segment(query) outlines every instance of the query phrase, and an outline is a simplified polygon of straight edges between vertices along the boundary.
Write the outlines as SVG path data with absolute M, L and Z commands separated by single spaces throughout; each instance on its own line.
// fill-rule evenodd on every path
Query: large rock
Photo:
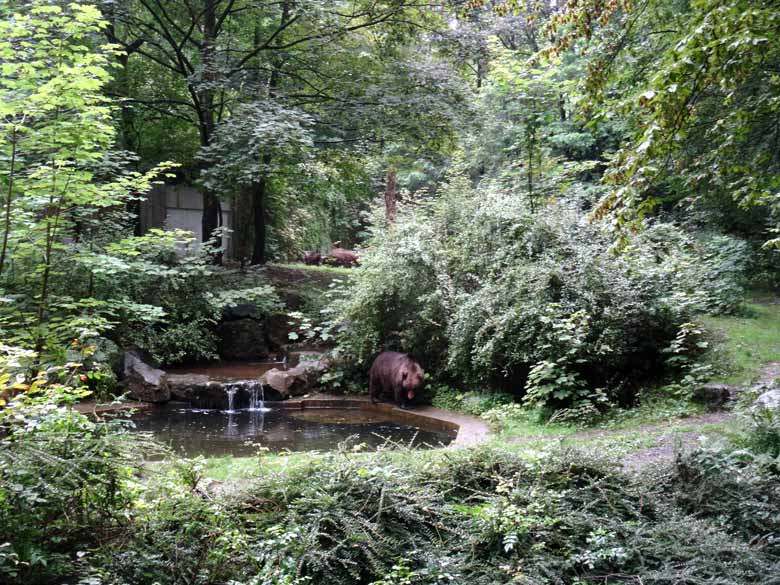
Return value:
M 265 322 L 267 337 L 270 345 L 273 349 L 278 350 L 286 345 L 290 343 L 289 333 L 298 329 L 293 320 L 288 314 L 276 314 L 268 317 Z
M 285 308 L 290 311 L 297 311 L 302 309 L 306 303 L 306 298 L 299 290 L 291 288 L 276 289 Z
M 261 359 L 267 357 L 270 352 L 267 340 L 266 332 L 263 322 L 249 318 L 244 318 L 235 320 L 223 321 L 217 327 L 218 340 L 218 350 L 221 357 L 227 360 L 244 360 Z
M 289 370 L 272 369 L 264 374 L 261 381 L 266 387 L 280 394 L 283 399 L 306 394 L 315 389 L 323 372 L 328 368 L 325 360 L 303 362 Z
M 754 402 L 752 408 L 755 409 L 776 409 L 780 408 L 780 388 L 775 388 L 763 392 Z
M 241 303 L 239 304 L 227 306 L 222 309 L 222 320 L 227 321 L 251 318 L 249 319 L 261 320 L 263 316 L 258 309 L 257 306 L 251 303 Z
M 166 380 L 164 371 L 153 367 L 145 363 L 138 352 L 132 350 L 125 353 L 124 368 L 124 375 L 130 395 L 137 400 L 148 402 L 168 402 L 171 397 L 170 389 Z
M 209 385 L 211 380 L 207 375 L 199 374 L 167 374 L 166 379 L 169 386 L 172 399 L 180 401 L 191 402 L 197 397 L 210 391 Z M 224 390 L 220 388 L 220 393 L 224 395 Z

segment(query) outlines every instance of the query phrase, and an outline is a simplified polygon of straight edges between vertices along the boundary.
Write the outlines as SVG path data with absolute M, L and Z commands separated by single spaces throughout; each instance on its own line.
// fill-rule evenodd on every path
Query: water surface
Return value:
M 365 449 L 375 449 L 390 442 L 416 447 L 436 447 L 448 444 L 453 440 L 455 432 L 425 429 L 391 420 L 386 414 L 369 412 L 356 409 L 315 409 L 295 410 L 275 409 L 264 411 L 239 410 L 232 413 L 221 410 L 193 409 L 183 403 L 168 403 L 138 414 L 134 419 L 137 431 L 150 431 L 156 438 L 184 456 L 252 456 L 265 449 L 272 452 L 291 451 L 323 451 L 336 449 L 341 442 L 349 441 L 349 445 L 363 444 Z

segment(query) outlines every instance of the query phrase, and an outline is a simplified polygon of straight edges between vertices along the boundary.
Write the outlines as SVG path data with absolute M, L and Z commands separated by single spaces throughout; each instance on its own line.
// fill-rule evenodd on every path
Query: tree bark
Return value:
M 130 42 L 117 36 L 115 6 L 109 2 L 105 9 L 105 14 L 108 24 L 105 30 L 105 36 L 110 43 L 121 45 L 123 51 L 116 56 L 119 64 L 119 73 L 112 80 L 110 84 L 111 92 L 123 99 L 120 103 L 119 144 L 120 148 L 126 151 L 138 154 L 140 144 L 135 128 L 135 118 L 133 109 L 127 102 L 131 95 L 129 64 L 130 55 L 136 52 L 143 45 L 144 40 L 140 39 Z M 140 236 L 142 228 L 140 219 L 141 209 L 141 199 L 133 199 L 126 204 L 126 208 L 133 218 L 133 231 L 135 236 Z
M 203 73 L 202 85 L 197 92 L 200 109 L 201 139 L 202 146 L 208 146 L 211 142 L 215 128 L 214 85 L 216 78 L 215 48 L 216 44 L 217 23 L 216 0 L 204 0 L 204 16 L 202 49 Z M 203 192 L 202 239 L 203 243 L 214 240 L 217 247 L 222 248 L 222 236 L 214 236 L 213 232 L 221 225 L 221 208 L 219 200 L 211 190 L 204 187 Z M 222 255 L 215 254 L 215 263 L 221 263 Z
M 265 213 L 267 189 L 267 179 L 262 176 L 259 180 L 251 185 L 254 232 L 254 242 L 252 258 L 252 264 L 264 264 L 266 261 L 266 220 Z
M 252 257 L 252 264 L 265 264 L 266 258 L 267 221 L 266 212 L 269 179 L 267 172 L 272 161 L 271 155 L 266 153 L 261 156 L 261 176 L 254 182 L 250 186 L 252 201 L 254 232 L 254 241 Z M 268 95 L 273 98 L 279 85 L 280 77 L 280 71 L 282 64 L 279 59 L 273 59 L 271 72 L 268 82 Z M 279 29 L 286 27 L 290 19 L 291 0 L 283 0 L 281 7 Z M 254 43 L 256 49 L 261 44 L 260 31 L 256 28 L 254 34 Z
M 0 252 L 0 276 L 4 270 L 7 251 L 8 240 L 10 232 L 12 204 L 15 175 L 15 166 L 17 153 L 18 139 L 17 128 L 14 126 L 12 130 L 11 144 L 12 148 L 10 160 L 10 166 L 8 178 L 8 187 L 6 195 L 4 218 L 4 226 L 2 242 L 2 249 Z
M 392 224 L 396 221 L 397 203 L 397 176 L 395 168 L 391 166 L 388 170 L 386 176 L 386 186 L 384 195 L 386 218 L 388 224 Z

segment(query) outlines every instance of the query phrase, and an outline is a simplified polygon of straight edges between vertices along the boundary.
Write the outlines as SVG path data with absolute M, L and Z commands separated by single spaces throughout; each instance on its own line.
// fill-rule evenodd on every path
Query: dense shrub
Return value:
M 25 391 L 0 410 L 0 559 L 0 580 L 4 583 L 59 583 L 78 572 L 84 556 L 93 548 L 122 532 L 135 499 L 134 477 L 139 471 L 139 452 L 154 449 L 139 436 L 130 435 L 123 421 L 97 423 L 71 409 L 69 405 L 86 393 L 84 386 L 75 389 L 67 384 L 79 381 L 68 376 L 60 383 L 49 382 L 49 377 L 57 373 L 51 371 L 26 386 Z M 0 374 L 3 386 L 9 379 Z
M 95 299 L 103 299 L 115 320 L 112 335 L 124 344 L 134 344 L 145 350 L 158 362 L 164 364 L 217 358 L 215 328 L 224 307 L 241 303 L 253 303 L 260 314 L 271 314 L 281 307 L 275 291 L 259 273 L 242 274 L 214 265 L 211 247 L 203 246 L 196 250 L 189 249 L 192 243 L 192 233 L 180 231 L 152 230 L 142 237 L 132 237 L 109 244 L 103 253 L 83 254 L 75 259 L 77 266 L 90 274 Z
M 213 490 L 202 479 L 198 463 L 173 463 L 135 484 L 124 447 L 134 445 L 120 429 L 90 423 L 60 409 L 49 409 L 45 424 L 20 425 L 1 445 L 0 523 L 0 569 L 5 582 L 178 583 L 267 585 L 321 583 L 330 585 L 468 583 L 573 584 L 605 581 L 680 584 L 778 583 L 777 520 L 780 515 L 776 462 L 743 452 L 699 451 L 680 456 L 674 465 L 643 476 L 627 477 L 611 462 L 578 450 L 556 450 L 523 457 L 486 447 L 426 455 L 388 452 L 361 456 L 338 452 L 307 465 L 272 473 L 237 488 Z M 48 432 L 51 424 L 70 431 L 54 442 Z M 37 436 L 35 455 L 24 445 Z M 52 473 L 65 476 L 55 486 Z
M 340 322 L 348 324 L 341 339 L 342 350 L 365 363 L 380 349 L 402 349 L 414 353 L 436 374 L 474 384 L 499 386 L 526 395 L 529 402 L 559 408 L 617 400 L 630 403 L 633 383 L 663 373 L 667 364 L 665 350 L 697 311 L 732 310 L 739 299 L 738 267 L 743 249 L 737 242 L 715 237 L 701 244 L 670 224 L 656 224 L 630 242 L 621 254 L 611 250 L 612 242 L 602 226 L 590 223 L 574 205 L 554 202 L 535 214 L 528 211 L 521 200 L 500 192 L 474 192 L 466 178 L 454 176 L 436 201 L 405 211 L 391 228 L 377 230 L 339 310 Z M 732 258 L 734 269 L 723 263 L 723 256 Z
M 443 384 L 439 384 L 428 390 L 433 396 L 432 403 L 434 407 L 450 410 L 463 412 L 477 416 L 482 415 L 496 408 L 513 402 L 511 396 L 505 393 L 495 392 L 461 391 Z
M 107 543 L 100 551 L 100 557 L 92 561 L 91 572 L 107 582 L 148 584 L 225 583 L 232 577 L 252 572 L 246 565 L 248 551 L 242 550 L 247 540 L 240 530 L 240 511 L 229 507 L 207 496 L 203 490 L 198 463 L 189 461 L 172 464 L 167 473 L 157 475 L 147 483 L 139 501 L 142 505 L 135 511 L 132 526 L 122 533 L 122 537 Z
M 110 337 L 122 346 L 137 345 L 158 362 L 164 364 L 217 358 L 215 328 L 224 307 L 241 303 L 255 304 L 260 315 L 275 313 L 281 306 L 273 288 L 259 271 L 243 272 L 215 265 L 213 259 L 214 249 L 208 244 L 193 250 L 193 236 L 189 231 L 153 229 L 143 236 L 115 239 L 127 227 L 106 218 L 104 229 L 114 228 L 111 241 L 102 241 L 100 246 L 78 247 L 61 252 L 53 285 L 52 298 L 46 313 L 45 344 L 38 344 L 29 323 L 33 321 L 35 293 L 33 289 L 11 295 L 0 306 L 0 328 L 7 343 L 38 350 L 43 364 L 61 364 L 69 360 L 68 349 L 74 339 L 83 344 L 98 336 Z
M 780 409 L 772 408 L 759 408 L 749 413 L 747 428 L 739 438 L 744 445 L 752 451 L 758 453 L 763 453 L 775 458 L 780 457 Z
M 434 583 L 492 584 L 509 582 L 562 584 L 600 582 L 609 574 L 619 581 L 660 584 L 773 583 L 778 560 L 764 549 L 750 546 L 754 532 L 733 531 L 719 519 L 683 511 L 654 484 L 655 476 L 634 483 L 612 464 L 579 451 L 546 452 L 536 461 L 485 448 L 452 453 L 418 467 L 385 453 L 360 459 L 338 453 L 316 464 L 281 475 L 267 477 L 233 497 L 212 501 L 193 485 L 172 484 L 169 480 L 149 491 L 148 510 L 138 516 L 131 536 L 115 547 L 103 547 L 99 567 L 118 582 L 188 583 L 187 576 L 203 583 L 303 584 Z M 730 492 L 720 503 L 728 507 L 738 506 L 739 495 Z M 777 505 L 770 500 L 765 505 L 767 510 Z
M 776 556 L 780 551 L 780 461 L 776 458 L 748 450 L 738 450 L 728 447 L 720 446 L 678 454 L 676 462 L 670 473 L 659 482 L 659 487 L 666 490 L 674 499 L 674 504 L 685 513 L 697 518 L 704 519 L 747 542 L 771 551 Z

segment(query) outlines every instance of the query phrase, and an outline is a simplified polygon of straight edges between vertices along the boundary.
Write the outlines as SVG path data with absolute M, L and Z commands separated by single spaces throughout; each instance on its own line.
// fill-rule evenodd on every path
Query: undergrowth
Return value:
M 780 512 L 780 469 L 774 459 L 740 450 L 699 450 L 679 457 L 674 465 L 637 479 L 624 475 L 612 462 L 578 450 L 556 450 L 521 456 L 490 448 L 447 452 L 417 467 L 389 453 L 357 457 L 345 452 L 328 455 L 307 466 L 294 467 L 253 480 L 236 493 L 205 491 L 198 466 L 174 468 L 148 482 L 125 529 L 90 551 L 86 562 L 72 565 L 76 574 L 109 583 L 220 583 L 264 585 L 317 583 L 340 584 L 549 584 L 621 583 L 688 584 L 780 583 L 777 540 Z
M 492 584 L 563 585 L 602 583 L 717 585 L 780 583 L 780 473 L 776 421 L 756 417 L 735 444 L 680 453 L 672 464 L 628 476 L 612 458 L 581 449 L 552 446 L 516 454 L 491 446 L 424 453 L 400 450 L 355 454 L 348 447 L 304 461 L 276 462 L 236 483 L 206 482 L 204 461 L 184 460 L 143 468 L 141 455 L 155 447 L 127 434 L 124 424 L 98 425 L 64 406 L 49 405 L 48 392 L 62 392 L 41 378 L 39 398 L 17 399 L 3 412 L 0 445 L 0 581 L 11 584 L 86 584 L 375 585 Z

